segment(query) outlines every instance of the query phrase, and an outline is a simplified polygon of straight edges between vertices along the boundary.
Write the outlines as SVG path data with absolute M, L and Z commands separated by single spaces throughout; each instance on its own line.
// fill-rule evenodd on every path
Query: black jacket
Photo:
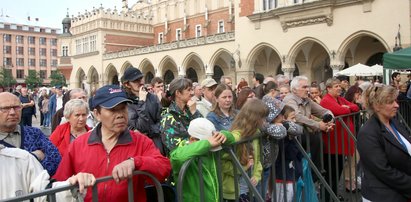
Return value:
M 408 153 L 390 132 L 385 127 L 379 120 L 377 116 L 373 115 L 364 125 L 360 130 L 358 134 L 358 140 L 357 144 L 360 157 L 360 161 L 364 172 L 362 177 L 361 192 L 365 198 L 372 201 L 405 202 L 411 199 L 411 157 Z M 399 132 L 411 143 L 411 138 L 410 134 L 396 119 L 392 119 L 391 121 Z
M 151 138 L 156 137 L 160 137 L 160 129 L 161 111 L 162 107 L 158 99 L 154 94 L 148 93 L 145 101 L 138 100 L 138 97 L 128 95 L 128 98 L 134 102 L 128 105 L 128 118 L 129 116 L 128 125 L 130 130 L 137 130 L 145 134 Z

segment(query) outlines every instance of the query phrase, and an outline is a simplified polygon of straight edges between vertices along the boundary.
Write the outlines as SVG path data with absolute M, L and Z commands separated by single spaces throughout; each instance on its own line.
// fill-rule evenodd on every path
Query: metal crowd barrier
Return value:
M 319 133 L 315 134 L 305 132 L 305 134 L 298 138 L 297 145 L 299 151 L 307 161 L 315 183 L 315 191 L 319 201 L 341 201 L 339 200 L 357 201 L 361 201 L 360 182 L 360 177 L 361 169 L 358 164 L 359 158 L 356 148 L 356 136 L 361 126 L 368 120 L 369 114 L 364 110 L 359 112 L 335 117 L 335 122 L 341 125 L 340 132 L 335 128 L 326 134 Z M 249 143 L 258 137 L 261 142 L 265 135 L 260 135 L 237 142 L 230 146 L 224 146 L 222 151 L 216 152 L 216 158 L 220 197 L 219 201 L 223 201 L 223 192 L 221 172 L 221 156 L 225 153 L 229 155 L 233 164 L 234 180 L 234 185 L 239 185 L 239 177 L 243 176 L 248 186 L 249 190 L 250 201 L 265 201 L 266 197 L 262 189 L 258 190 L 256 187 L 252 186 L 248 174 L 244 171 L 236 154 L 236 146 L 245 143 Z M 265 180 L 263 172 L 260 183 L 267 180 L 272 184 L 271 193 L 271 201 L 296 201 L 296 195 L 297 179 L 293 179 L 293 199 L 287 198 L 287 194 L 280 194 L 279 191 L 284 191 L 286 186 L 284 181 L 284 189 L 280 190 L 276 190 L 276 180 L 275 161 L 270 169 L 271 177 Z M 189 185 L 183 184 L 186 170 L 194 163 L 201 165 L 201 158 L 196 157 L 186 162 L 180 171 L 177 183 L 177 194 L 179 202 L 183 202 L 183 186 L 197 186 L 201 196 L 204 196 L 204 182 L 200 180 L 200 184 L 196 185 Z M 335 145 L 341 144 L 342 151 L 349 150 L 347 151 L 355 150 L 352 155 L 343 153 L 339 155 L 337 151 L 331 152 L 329 147 L 327 152 L 323 140 L 323 135 L 333 136 L 337 137 L 337 132 L 348 135 L 342 135 L 340 139 L 334 138 Z M 286 155 L 284 150 L 282 150 L 276 160 L 281 162 L 285 166 Z M 401 122 L 405 123 L 410 116 L 410 112 L 404 115 L 397 115 Z M 239 201 L 239 187 L 235 186 L 235 193 L 236 197 L 234 201 Z M 352 119 L 353 125 L 353 130 L 351 131 L 347 119 Z M 272 140 L 272 145 L 277 145 L 282 144 L 280 140 Z M 199 179 L 202 179 L 202 169 L 198 170 Z M 303 191 L 301 201 L 311 201 L 305 198 Z M 354 191 L 346 190 L 345 183 L 347 178 L 348 188 Z M 285 177 L 285 167 L 282 167 L 281 171 Z M 331 172 L 332 165 L 338 172 Z M 201 197 L 200 201 L 205 201 L 204 197 Z M 261 159 L 263 156 L 261 150 L 260 152 Z M 284 196 L 278 199 L 277 195 Z M 346 140 L 348 138 L 348 144 L 345 144 Z M 323 160 L 328 159 L 327 164 Z M 263 162 L 262 158 L 259 162 Z
M 46 196 L 49 202 L 56 202 L 56 194 L 59 192 L 70 190 L 75 196 L 78 192 L 78 185 L 67 185 L 59 187 L 47 189 L 43 191 L 33 193 L 22 196 L 17 197 L 4 200 L 1 200 L 1 202 L 17 202 L 35 199 L 35 198 L 42 197 Z M 164 198 L 162 186 L 160 182 L 152 174 L 142 171 L 134 171 L 132 176 L 139 175 L 143 175 L 147 176 L 151 179 L 155 186 L 157 193 L 157 200 L 160 202 L 164 202 Z M 96 179 L 96 183 L 92 187 L 92 202 L 98 202 L 98 195 L 97 184 L 108 181 L 113 180 L 113 176 L 107 176 Z M 128 202 L 134 202 L 134 194 L 136 194 L 133 188 L 133 179 L 127 179 L 128 183 Z M 82 201 L 82 198 L 79 198 L 79 201 Z

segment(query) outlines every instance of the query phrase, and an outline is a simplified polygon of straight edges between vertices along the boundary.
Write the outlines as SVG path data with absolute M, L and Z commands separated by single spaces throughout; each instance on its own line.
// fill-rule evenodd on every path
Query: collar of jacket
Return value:
M 298 105 L 302 105 L 305 106 L 309 103 L 309 99 L 308 101 L 309 98 L 306 98 L 304 99 L 298 96 L 293 93 L 290 93 L 291 98 L 296 101 Z
M 385 125 L 381 122 L 376 114 L 373 114 L 370 119 L 372 120 L 371 124 L 376 125 L 380 128 L 382 135 L 389 141 L 405 152 L 408 153 L 408 152 L 394 136 L 393 134 L 386 129 Z M 411 141 L 411 137 L 407 131 L 403 129 L 397 121 L 396 118 L 392 118 L 391 120 L 390 118 L 390 123 L 392 123 L 402 136 L 410 142 Z
M 182 116 L 184 116 L 184 112 L 185 110 L 186 114 L 190 115 L 188 116 L 192 116 L 192 115 L 187 105 L 184 108 L 184 111 L 182 110 L 178 107 L 175 101 L 174 101 L 170 104 L 169 108 L 170 112 L 178 114 Z
M 101 123 L 99 123 L 91 132 L 91 133 L 88 139 L 88 144 L 103 144 L 102 140 L 101 127 Z M 128 144 L 132 142 L 132 138 L 129 130 L 127 129 L 121 133 L 118 138 L 116 145 L 121 145 Z

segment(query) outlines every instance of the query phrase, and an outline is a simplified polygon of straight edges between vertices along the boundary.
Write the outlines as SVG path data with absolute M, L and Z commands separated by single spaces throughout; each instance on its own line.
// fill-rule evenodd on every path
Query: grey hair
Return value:
M 73 113 L 75 109 L 82 108 L 82 107 L 86 109 L 86 113 L 88 114 L 89 112 L 89 108 L 88 103 L 81 99 L 74 99 L 70 100 L 65 104 L 63 114 L 66 119 L 68 119 L 72 113 Z
M 334 77 L 327 79 L 327 80 L 325 84 L 326 88 L 331 88 L 334 84 L 338 84 L 342 82 L 341 81 L 335 77 Z
M 288 77 L 282 74 L 278 74 L 275 78 L 276 81 L 278 85 L 281 85 L 286 84 L 286 81 L 289 80 Z
M 76 93 L 83 92 L 87 97 L 87 93 L 85 92 L 86 91 L 80 88 L 75 88 L 70 90 L 70 94 L 69 95 L 70 99 L 72 99 L 72 95 Z
M 293 78 L 290 84 L 290 87 L 291 91 L 296 90 L 299 86 L 300 81 L 304 81 L 303 80 L 308 82 L 308 78 L 305 76 L 297 76 Z

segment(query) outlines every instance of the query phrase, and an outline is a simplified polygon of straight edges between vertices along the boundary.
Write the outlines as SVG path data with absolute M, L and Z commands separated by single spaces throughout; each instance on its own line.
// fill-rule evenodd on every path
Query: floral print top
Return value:
M 190 121 L 196 118 L 202 117 L 201 113 L 197 110 L 193 115 L 187 106 L 182 110 L 177 106 L 175 102 L 172 102 L 169 107 L 169 108 L 164 111 L 162 115 L 161 123 L 160 127 L 162 139 L 163 142 L 169 151 L 171 151 L 182 144 L 189 139 L 189 135 L 187 131 Z

